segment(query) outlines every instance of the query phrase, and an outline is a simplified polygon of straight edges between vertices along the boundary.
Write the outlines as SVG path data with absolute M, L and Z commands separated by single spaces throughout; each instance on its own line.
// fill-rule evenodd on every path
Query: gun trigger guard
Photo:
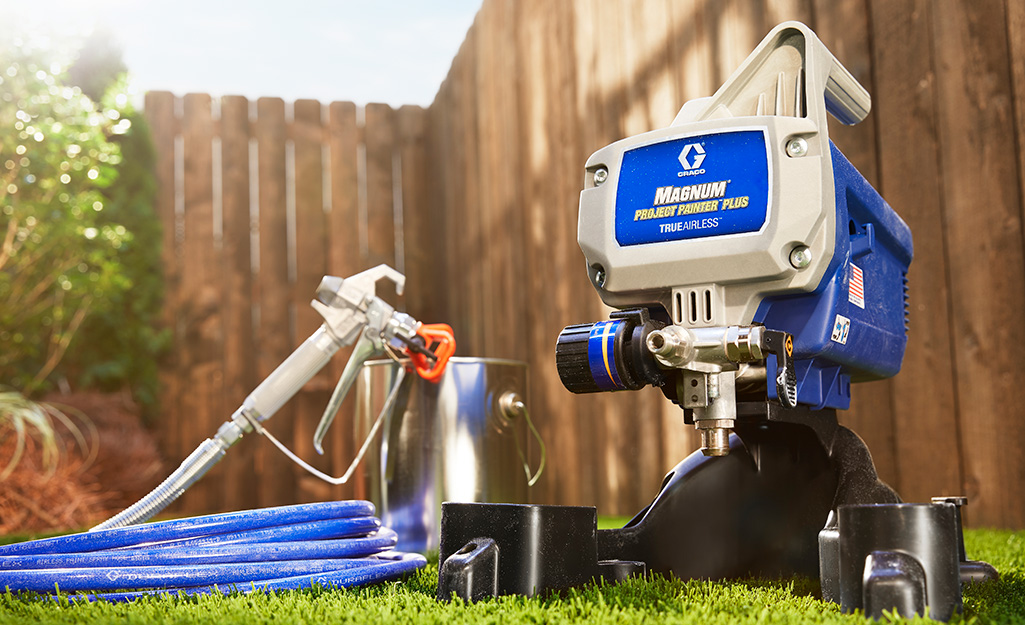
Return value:
M 347 483 L 352 477 L 356 469 L 368 450 L 371 443 L 385 418 L 393 409 L 394 404 L 405 375 L 405 368 L 399 367 L 397 372 L 396 379 L 386 399 L 381 411 L 355 457 L 343 475 L 339 477 L 332 476 L 317 469 L 305 461 L 280 442 L 257 421 L 252 421 L 255 431 L 264 436 L 287 457 L 307 472 L 332 485 L 341 485 Z
M 376 283 L 382 279 L 387 279 L 395 285 L 396 294 L 400 295 L 403 293 L 405 282 L 405 276 L 393 268 L 385 264 L 381 264 L 377 266 L 345 279 L 346 286 L 354 286 L 360 290 L 364 295 L 364 299 L 372 299 L 376 297 Z

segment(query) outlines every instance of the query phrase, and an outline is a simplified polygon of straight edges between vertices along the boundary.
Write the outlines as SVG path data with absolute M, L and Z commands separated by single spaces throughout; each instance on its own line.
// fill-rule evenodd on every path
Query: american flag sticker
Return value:
M 849 284 L 849 302 L 863 309 L 865 308 L 865 296 L 863 272 L 860 268 L 851 263 L 851 276 Z

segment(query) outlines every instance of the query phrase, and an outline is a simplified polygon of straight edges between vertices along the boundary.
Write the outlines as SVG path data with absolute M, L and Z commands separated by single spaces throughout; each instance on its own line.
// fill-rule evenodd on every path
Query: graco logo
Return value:
M 691 143 L 684 146 L 678 158 L 685 171 L 677 173 L 679 177 L 696 175 L 705 173 L 705 170 L 700 168 L 706 157 L 705 148 L 699 143 Z

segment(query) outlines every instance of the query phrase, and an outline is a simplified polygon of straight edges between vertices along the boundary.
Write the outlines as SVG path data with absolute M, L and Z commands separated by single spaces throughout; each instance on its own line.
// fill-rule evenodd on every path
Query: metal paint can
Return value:
M 381 415 L 401 365 L 389 359 L 366 363 L 357 382 L 356 440 L 363 440 L 380 414 L 383 422 L 362 462 L 367 497 L 375 504 L 383 524 L 399 533 L 399 550 L 423 552 L 439 549 L 441 502 L 491 502 L 528 503 L 529 497 L 528 479 L 529 467 L 538 465 L 540 455 L 526 410 L 519 412 L 507 409 L 512 399 L 526 400 L 527 363 L 512 360 L 452 357 L 440 382 L 430 383 L 411 373 L 402 380 L 391 409 Z

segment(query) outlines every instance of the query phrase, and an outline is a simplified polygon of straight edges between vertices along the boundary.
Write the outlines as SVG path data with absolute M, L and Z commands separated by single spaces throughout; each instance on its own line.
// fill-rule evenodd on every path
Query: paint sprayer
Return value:
M 870 96 L 803 23 L 789 22 L 776 27 L 714 95 L 687 102 L 669 127 L 630 137 L 598 150 L 587 160 L 579 207 L 578 238 L 592 286 L 614 311 L 608 320 L 569 326 L 558 337 L 555 360 L 562 383 L 573 393 L 637 390 L 650 384 L 683 409 L 683 421 L 698 428 L 701 448 L 669 472 L 654 500 L 623 528 L 596 532 L 594 508 L 447 503 L 443 516 L 439 599 L 455 593 L 469 600 L 506 593 L 530 594 L 570 586 L 598 577 L 614 581 L 646 570 L 688 579 L 802 575 L 821 577 L 824 598 L 873 616 L 894 608 L 945 620 L 961 608 L 961 581 L 996 575 L 991 566 L 965 559 L 960 520 L 961 498 L 938 498 L 927 504 L 906 504 L 878 478 L 868 450 L 857 434 L 837 423 L 836 410 L 849 408 L 852 383 L 891 377 L 900 370 L 908 331 L 907 272 L 913 255 L 910 229 L 828 138 L 827 113 L 846 124 L 860 123 L 870 112 Z
M 443 324 L 425 325 L 376 296 L 376 283 L 383 278 L 392 281 L 401 295 L 405 276 L 384 264 L 344 279 L 326 275 L 318 288 L 312 305 L 325 322 L 257 387 L 212 438 L 206 439 L 164 482 L 137 503 L 87 533 L 0 546 L 0 588 L 44 592 L 93 591 L 86 599 L 126 600 L 172 589 L 186 594 L 302 588 L 317 584 L 353 586 L 401 576 L 427 564 L 423 556 L 393 551 L 399 539 L 394 531 L 381 526 L 371 502 L 351 501 L 288 506 L 139 525 L 169 505 L 205 473 L 246 433 L 259 432 L 306 470 L 334 485 L 348 482 L 391 407 L 408 368 L 427 381 L 439 381 L 456 346 L 451 328 Z M 268 420 L 344 347 L 356 343 L 314 435 L 314 447 L 322 454 L 322 440 L 366 360 L 387 355 L 399 363 L 390 392 L 362 447 L 343 477 L 330 477 L 299 458 L 264 429 L 261 422 Z

